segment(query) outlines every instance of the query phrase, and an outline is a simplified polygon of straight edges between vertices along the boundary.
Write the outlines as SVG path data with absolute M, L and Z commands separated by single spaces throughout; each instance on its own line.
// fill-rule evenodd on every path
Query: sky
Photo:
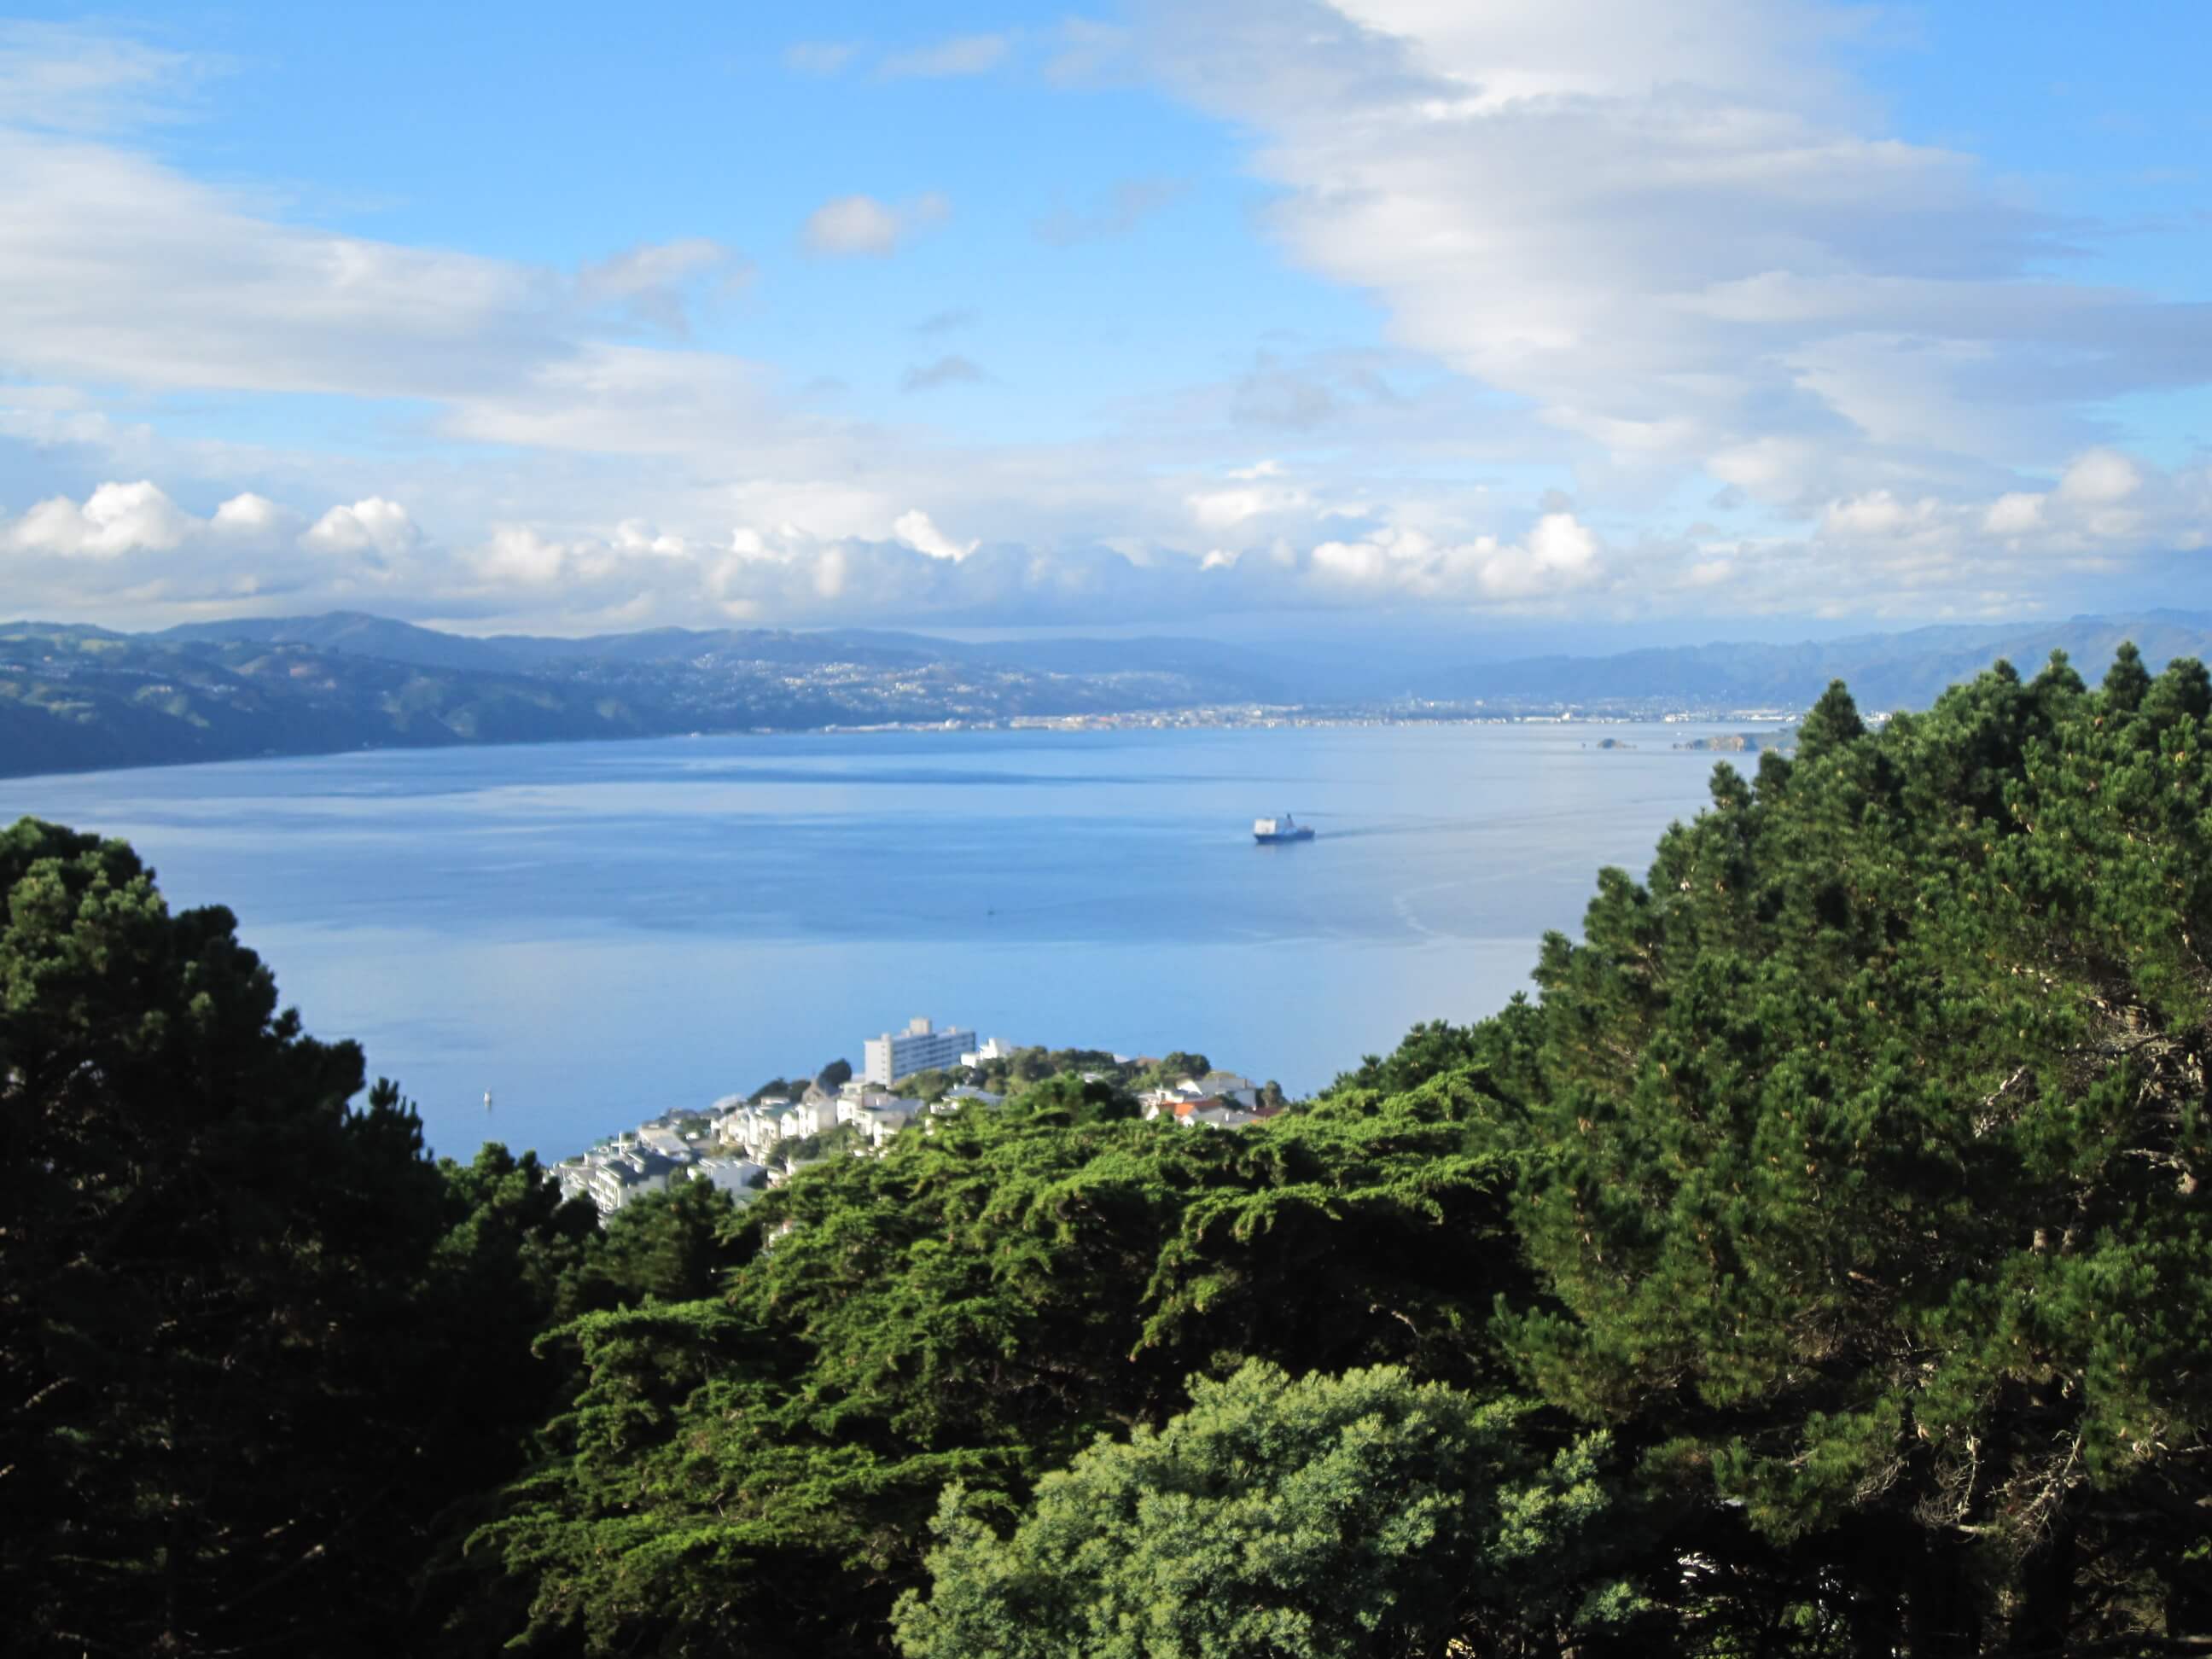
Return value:
M 1316 630 L 1731 635 L 2212 604 L 2212 114 L 2200 95 L 2212 10 L 2198 0 L 1849 6 L 1804 0 L 1138 0 L 1073 11 L 1058 5 L 230 4 L 16 7 L 0 18 L 0 612 L 137 628 L 220 616 L 359 609 L 471 631 L 735 626 Z

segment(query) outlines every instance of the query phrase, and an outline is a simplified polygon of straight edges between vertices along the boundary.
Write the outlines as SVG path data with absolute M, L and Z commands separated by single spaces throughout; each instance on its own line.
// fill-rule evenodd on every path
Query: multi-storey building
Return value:
M 938 1032 L 928 1018 L 915 1018 L 903 1032 L 889 1033 L 865 1041 L 863 1076 L 866 1081 L 885 1088 L 920 1072 L 952 1066 L 975 1047 L 974 1032 L 954 1028 Z

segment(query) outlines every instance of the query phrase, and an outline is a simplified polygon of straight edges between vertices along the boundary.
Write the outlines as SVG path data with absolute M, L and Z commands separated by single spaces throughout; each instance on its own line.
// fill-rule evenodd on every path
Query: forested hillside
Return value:
M 972 722 L 1186 707 L 1274 689 L 1213 653 L 1160 648 L 1163 641 L 1127 641 L 1121 665 L 1083 663 L 1072 672 L 1029 666 L 1020 654 L 908 636 L 672 629 L 574 641 L 454 636 L 371 617 L 344 615 L 191 625 L 153 635 L 33 623 L 0 624 L 0 776 L 379 748 L 562 741 L 898 723 Z
M 2142 1656 L 2212 1650 L 2212 1229 L 2206 1063 L 2212 1029 L 2212 678 L 2192 659 L 2152 677 L 2127 647 L 2092 690 L 2059 658 L 2030 680 L 2003 666 L 1874 732 L 1836 685 L 1784 756 L 1715 771 L 1711 808 L 1666 834 L 1645 876 L 1600 872 L 1580 936 L 1545 941 L 1534 997 L 1368 1058 L 1318 1099 L 1241 1132 L 1144 1121 L 1111 1085 L 1060 1076 L 802 1174 L 739 1211 L 701 1185 L 595 1225 L 504 1150 L 434 1163 L 398 1090 L 364 1084 L 360 1051 L 308 1039 L 221 910 L 172 915 L 129 849 L 27 820 L 0 841 L 0 1586 L 17 1651 L 1046 1659 L 1342 1659 Z
M 2056 647 L 2100 661 L 2132 638 L 2154 664 L 2212 654 L 2212 617 L 2176 612 L 2016 625 L 1958 625 L 1790 645 L 1743 641 L 1493 661 L 1479 641 L 1408 636 L 1385 651 L 1314 638 L 1250 648 L 1199 637 L 1042 638 L 987 642 L 867 630 L 658 629 L 579 638 L 460 635 L 356 612 L 281 618 L 228 618 L 137 635 L 71 624 L 0 623 L 0 776 L 368 749 L 585 740 L 713 732 L 779 732 L 886 724 L 989 724 L 1024 719 L 1133 716 L 1183 710 L 1202 722 L 1292 708 L 1317 718 L 1444 720 L 1577 711 L 1626 718 L 1802 708 L 1842 677 L 1877 711 L 1925 708 L 1944 688 L 2002 658 L 2041 658 Z

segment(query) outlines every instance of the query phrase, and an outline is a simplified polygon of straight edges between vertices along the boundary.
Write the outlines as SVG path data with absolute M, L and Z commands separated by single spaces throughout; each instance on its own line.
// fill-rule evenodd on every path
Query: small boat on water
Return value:
M 1310 827 L 1297 824 L 1289 813 L 1279 817 L 1262 817 L 1254 820 L 1253 833 L 1255 843 L 1272 844 L 1313 840 L 1316 832 Z

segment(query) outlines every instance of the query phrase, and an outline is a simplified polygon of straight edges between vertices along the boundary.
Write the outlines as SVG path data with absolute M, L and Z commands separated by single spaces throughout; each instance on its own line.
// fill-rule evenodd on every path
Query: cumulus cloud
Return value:
M 802 228 L 802 242 L 809 251 L 821 255 L 886 257 L 916 233 L 940 223 L 951 214 L 948 199 L 933 191 L 903 205 L 890 205 L 869 195 L 857 194 L 834 198 L 815 210 Z
M 1885 489 L 1831 501 L 1823 509 L 1814 534 L 1793 552 L 1834 596 L 1863 599 L 1882 586 L 1906 593 L 1996 592 L 2014 605 L 2032 604 L 2038 567 L 2106 571 L 2151 553 L 2190 556 L 2207 548 L 2206 507 L 2212 505 L 2212 466 L 2160 472 L 2107 450 L 2092 449 L 2071 459 L 2048 490 L 2008 490 L 1990 499 L 1954 499 L 1927 494 L 1907 499 Z M 1875 598 L 1869 609 L 1889 610 Z
M 1418 530 L 1386 526 L 1357 540 L 1325 542 L 1312 551 L 1313 568 L 1322 581 L 1378 597 L 1408 597 L 1431 602 L 1471 604 L 1519 602 L 1559 596 L 1594 586 L 1605 579 L 1601 545 L 1595 533 L 1566 512 L 1540 517 L 1522 541 L 1507 544 L 1488 535 L 1458 543 L 1442 543 Z
M 2137 521 L 2118 525 L 2112 501 L 2069 501 L 2059 487 L 1960 502 L 1880 489 L 1831 501 L 1802 538 L 1698 533 L 1617 545 L 1564 501 L 1495 531 L 1470 528 L 1455 512 L 1339 501 L 1279 460 L 1221 473 L 1179 503 L 1186 534 L 1118 546 L 988 541 L 932 505 L 830 487 L 727 496 L 741 519 L 711 534 L 630 516 L 603 526 L 509 522 L 445 543 L 396 501 L 374 495 L 308 518 L 264 496 L 234 496 L 203 520 L 149 482 L 110 483 L 0 520 L 0 586 L 36 609 L 59 599 L 150 619 L 243 604 L 291 611 L 363 605 L 425 618 L 503 618 L 509 625 L 624 627 L 665 622 L 1034 623 L 1194 618 L 1239 611 L 1407 605 L 1553 613 L 1600 607 L 1616 616 L 1724 593 L 1733 611 L 1802 611 L 1809 585 L 1840 615 L 1996 614 L 2021 608 L 2042 568 L 2100 568 L 2156 536 L 2176 558 L 2203 558 L 2212 520 L 2212 466 L 2168 473 L 2145 467 L 2124 507 Z
M 250 534 L 265 532 L 276 527 L 282 517 L 282 509 L 267 498 L 247 491 L 226 501 L 217 507 L 213 521 L 217 526 Z
M 0 589 L 27 604 L 77 615 L 90 604 L 105 612 L 116 605 L 153 621 L 202 605 L 306 596 L 324 605 L 343 605 L 388 590 L 393 582 L 439 580 L 428 565 L 395 564 L 395 557 L 431 551 L 401 507 L 377 498 L 329 510 L 302 532 L 303 514 L 252 491 L 231 496 L 204 517 L 184 508 L 155 482 L 101 483 L 80 501 L 64 495 L 38 502 L 11 520 L 0 515 Z
M 2108 448 L 2099 448 L 2078 457 L 2069 465 L 2060 481 L 2058 493 L 2066 501 L 2091 506 L 2105 506 L 2124 501 L 2142 487 L 2142 475 L 2136 465 L 2126 457 Z
M 2033 492 L 2008 492 L 1990 505 L 1984 515 L 1983 528 L 1990 535 L 2001 538 L 2016 537 L 2039 528 L 2043 523 L 2043 496 Z
M 372 496 L 349 506 L 333 506 L 301 538 L 301 546 L 315 551 L 346 554 L 371 554 L 384 559 L 396 558 L 417 549 L 424 539 L 404 507 L 395 501 Z
M 1224 344 L 1207 377 L 1112 395 L 1079 437 L 957 441 L 922 422 L 842 418 L 805 371 L 690 343 L 691 313 L 746 270 L 732 249 L 702 236 L 636 245 L 570 270 L 331 234 L 128 148 L 94 119 L 31 128 L 0 108 L 0 487 L 33 504 L 0 520 L 0 574 L 9 609 L 160 621 L 194 607 L 345 605 L 532 625 L 618 626 L 712 618 L 796 623 L 927 618 L 949 625 L 1199 617 L 1218 611 L 1378 605 L 1802 610 L 1813 599 L 1863 615 L 2032 605 L 2064 572 L 2105 573 L 2189 555 L 2212 524 L 2212 472 L 2162 470 L 2118 447 L 2095 411 L 2128 392 L 2201 381 L 2212 335 L 2187 308 L 2050 276 L 2056 228 L 1991 185 L 1972 158 L 1888 139 L 1825 53 L 1831 11 L 1790 0 L 1687 0 L 1662 16 L 1621 0 L 1501 0 L 1477 9 L 1421 0 L 1192 0 L 1062 44 L 1096 50 L 1098 76 L 1147 71 L 1253 137 L 1252 165 L 1283 191 L 1267 227 L 1295 258 L 1376 301 L 1395 343 L 1353 352 L 1282 337 Z M 216 442 L 164 411 L 176 390 L 403 401 L 436 445 L 399 460 Z M 885 255 L 948 214 L 944 199 L 847 197 L 817 211 L 806 246 L 829 255 Z M 1158 204 L 1133 186 L 1072 210 L 1056 236 L 1109 234 Z M 971 359 L 917 343 L 911 389 L 979 380 Z M 137 72 L 92 64 L 87 107 Z M 1705 503 L 1729 527 L 1672 522 L 1682 502 Z M 927 337 L 972 320 L 955 311 L 915 328 Z
M 143 480 L 129 483 L 102 483 L 81 504 L 63 496 L 48 499 L 30 508 L 7 532 L 9 550 L 70 557 L 110 558 L 137 551 L 167 552 L 180 545 L 191 526 L 191 520 L 155 483 Z
M 1269 460 L 1231 471 L 1224 484 L 1193 492 L 1187 499 L 1194 523 L 1203 531 L 1216 535 L 1267 517 L 1280 519 L 1301 514 L 1314 505 L 1314 496 L 1306 484 L 1291 478 L 1280 463 Z M 1224 557 L 1216 562 L 1233 562 L 1226 549 L 1216 549 Z
M 973 541 L 961 544 L 946 537 L 924 512 L 913 508 L 894 521 L 893 531 L 897 541 L 927 556 L 957 562 L 971 556 L 981 544 Z

